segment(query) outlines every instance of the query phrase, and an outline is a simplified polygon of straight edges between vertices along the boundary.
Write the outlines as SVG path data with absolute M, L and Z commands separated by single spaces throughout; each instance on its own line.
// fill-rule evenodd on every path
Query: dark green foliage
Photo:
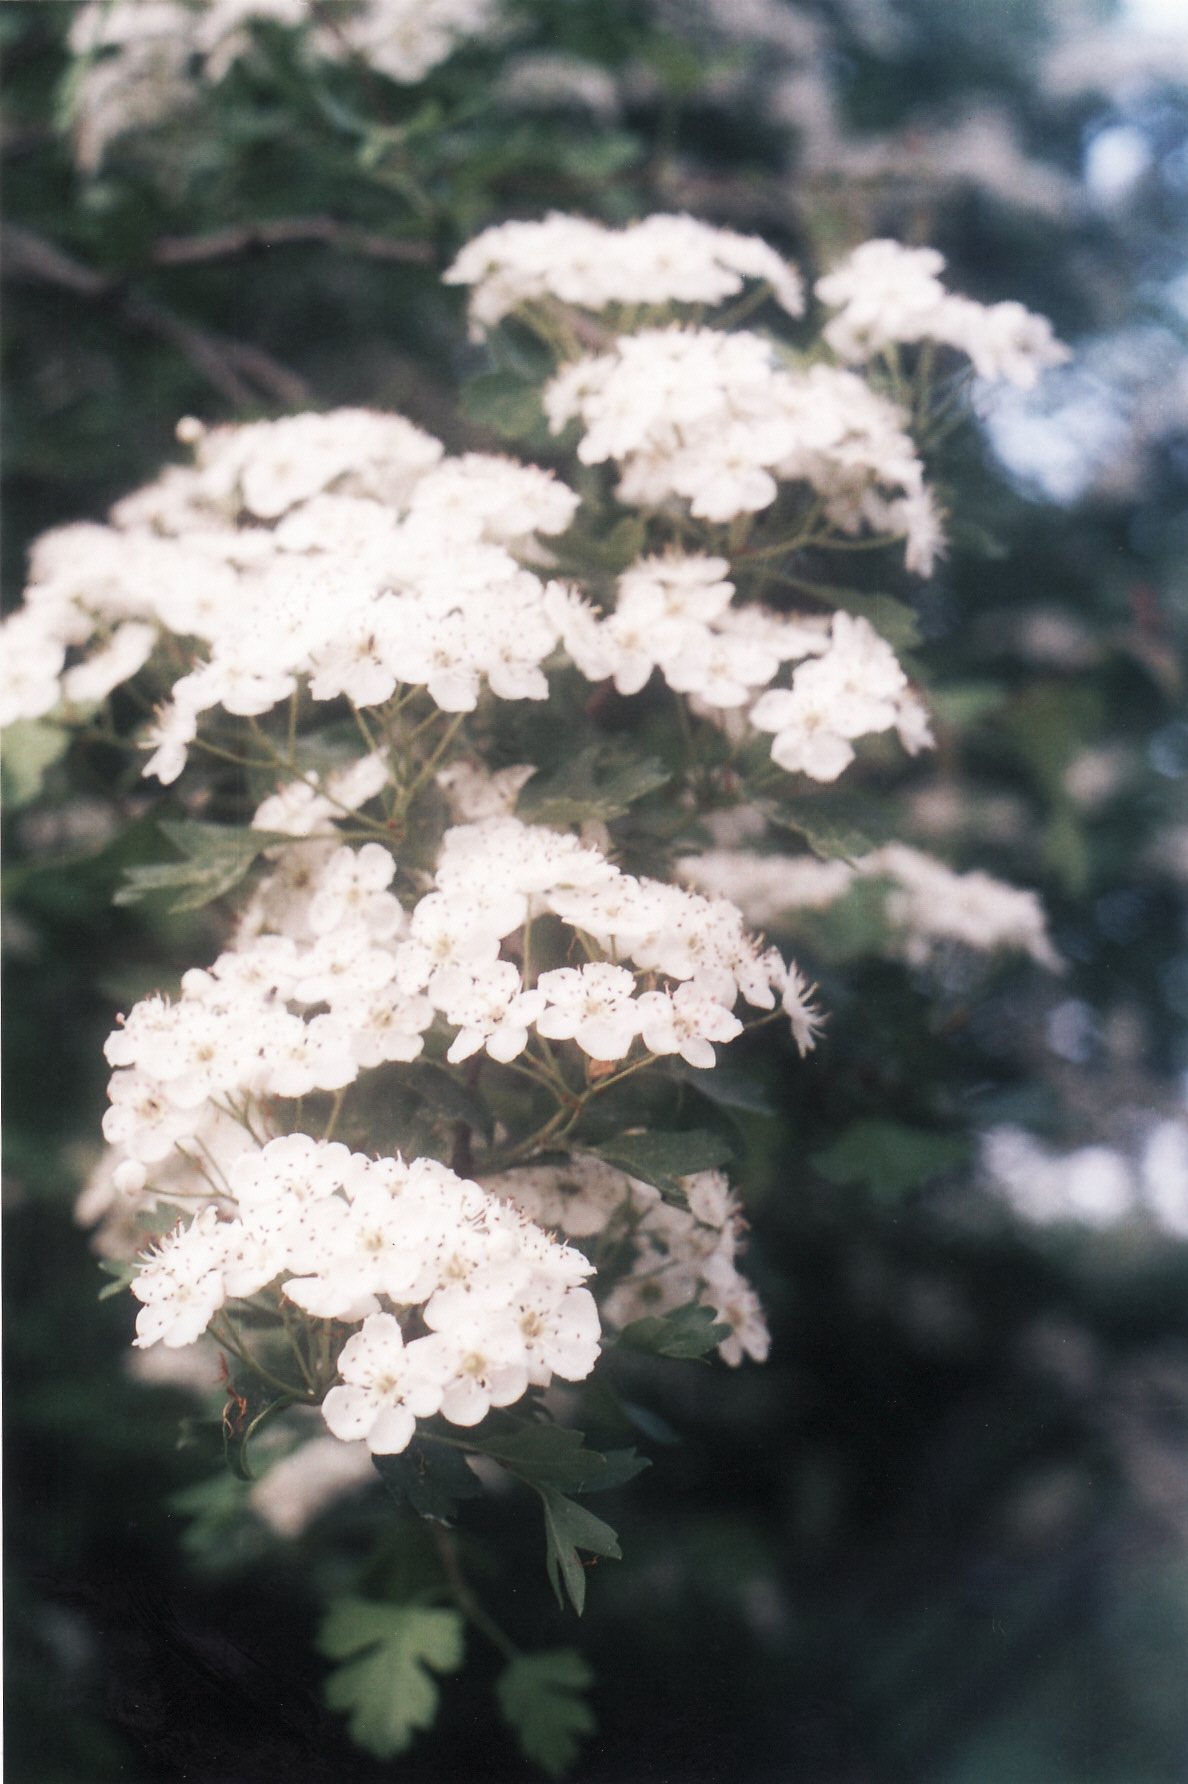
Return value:
M 704 1129 L 692 1129 L 678 1133 L 628 1132 L 603 1143 L 596 1148 L 599 1157 L 630 1175 L 659 1188 L 665 1199 L 680 1207 L 686 1204 L 680 1179 L 721 1165 L 731 1158 L 733 1149 L 724 1137 Z

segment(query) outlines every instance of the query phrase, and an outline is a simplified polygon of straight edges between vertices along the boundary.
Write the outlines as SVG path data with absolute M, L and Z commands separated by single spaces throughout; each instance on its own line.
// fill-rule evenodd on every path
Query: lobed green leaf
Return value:
M 578 1758 L 580 1737 L 593 1732 L 597 1725 L 589 1705 L 578 1695 L 593 1683 L 593 1673 L 584 1658 L 574 1649 L 564 1648 L 517 1656 L 496 1681 L 495 1692 L 501 1714 L 515 1734 L 525 1757 L 555 1779 L 563 1775 Z
M 464 1621 L 457 1610 L 422 1605 L 380 1603 L 347 1596 L 333 1601 L 319 1633 L 317 1647 L 327 1658 L 345 1662 L 332 1672 L 326 1682 L 326 1700 L 331 1709 L 348 1714 L 351 1737 L 382 1760 L 406 1751 L 416 1732 L 433 1726 L 440 1694 L 432 1674 L 446 1675 L 460 1668 L 464 1653 Z

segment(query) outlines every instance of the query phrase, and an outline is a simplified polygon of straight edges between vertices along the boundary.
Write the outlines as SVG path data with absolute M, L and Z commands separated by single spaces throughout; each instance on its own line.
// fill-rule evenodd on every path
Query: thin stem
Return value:
M 232 1336 L 225 1323 L 212 1321 L 210 1329 L 217 1343 L 227 1349 L 258 1376 L 279 1391 L 297 1400 L 313 1403 L 318 1399 L 311 1387 L 298 1388 L 276 1376 Z
M 430 780 L 435 769 L 464 722 L 465 714 L 459 713 L 452 719 L 439 743 L 422 766 L 420 772 L 403 792 L 402 804 L 405 810 L 416 795 Z
M 349 1086 L 343 1086 L 334 1093 L 334 1098 L 330 1114 L 322 1137 L 324 1141 L 332 1140 Z
M 450 1592 L 459 1610 L 492 1644 L 509 1663 L 519 1658 L 521 1651 L 488 1615 L 466 1581 L 461 1568 L 452 1534 L 446 1525 L 430 1520 L 429 1527 Z
M 258 760 L 221 748 L 200 737 L 196 737 L 189 745 L 189 749 L 199 749 L 209 754 L 232 763 L 239 768 L 271 769 L 277 765 L 275 758 L 266 760 Z

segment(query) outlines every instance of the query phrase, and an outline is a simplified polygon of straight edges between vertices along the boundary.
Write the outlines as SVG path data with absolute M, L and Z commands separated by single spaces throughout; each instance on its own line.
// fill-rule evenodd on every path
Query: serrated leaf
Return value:
M 686 1206 L 686 1200 L 679 1179 L 721 1165 L 733 1158 L 733 1148 L 723 1136 L 700 1128 L 668 1133 L 647 1132 L 622 1134 L 591 1149 L 598 1157 L 629 1175 L 658 1188 L 665 1199 L 679 1206 Z
M 514 1732 L 525 1757 L 555 1779 L 561 1777 L 578 1758 L 580 1737 L 594 1732 L 597 1725 L 591 1709 L 577 1694 L 592 1685 L 594 1674 L 585 1660 L 576 1650 L 567 1648 L 517 1656 L 496 1681 L 495 1692 L 501 1715 Z
M 841 813 L 831 814 L 828 809 L 818 809 L 816 805 L 801 807 L 767 799 L 755 801 L 770 821 L 803 837 L 815 855 L 824 860 L 838 859 L 852 861 L 872 852 L 877 845 L 874 839 Z
M 619 1336 L 618 1345 L 623 1348 L 671 1358 L 694 1359 L 703 1357 L 729 1336 L 731 1328 L 726 1324 L 718 1323 L 713 1309 L 698 1302 L 689 1302 L 665 1315 L 647 1316 L 629 1323 Z
M 969 1142 L 964 1136 L 939 1134 L 886 1120 L 864 1119 L 852 1123 L 832 1146 L 814 1155 L 810 1161 L 814 1169 L 833 1183 L 864 1183 L 879 1198 L 894 1200 L 933 1175 L 963 1165 L 969 1157 Z
M 408 1749 L 416 1732 L 433 1726 L 440 1692 L 432 1674 L 449 1674 L 461 1667 L 464 1650 L 462 1616 L 457 1610 L 411 1604 L 384 1604 L 348 1596 L 333 1602 L 320 1630 L 317 1645 L 326 1658 L 345 1661 L 326 1679 L 326 1700 L 331 1709 L 348 1714 L 350 1735 L 358 1744 L 381 1759 L 391 1758 Z
M 3 781 L 3 798 L 6 809 L 14 811 L 33 801 L 40 794 L 46 772 L 66 753 L 70 740 L 69 733 L 61 727 L 38 720 L 19 720 L 5 727 L 0 753 Z
M 492 430 L 509 439 L 518 439 L 529 433 L 542 421 L 543 415 L 538 387 L 508 370 L 498 370 L 480 375 L 465 386 L 461 394 L 461 410 L 468 420 Z
M 458 1501 L 482 1493 L 482 1485 L 457 1450 L 427 1443 L 417 1438 L 401 1454 L 373 1455 L 372 1462 L 388 1490 L 398 1501 L 403 1496 L 419 1516 L 440 1522 L 451 1523 L 456 1516 Z
M 610 1526 L 551 1486 L 543 1485 L 536 1488 L 544 1507 L 546 1538 L 546 1563 L 549 1579 L 559 1604 L 563 1607 L 562 1582 L 575 1611 L 581 1616 L 585 1600 L 585 1571 L 577 1553 L 579 1549 L 604 1558 L 621 1559 L 616 1533 Z
M 570 1491 L 589 1491 L 621 1482 L 648 1465 L 645 1460 L 634 1458 L 634 1466 L 628 1466 L 625 1452 L 617 1452 L 614 1465 L 598 1451 L 584 1448 L 584 1434 L 579 1431 L 543 1422 L 523 1428 L 509 1435 L 498 1434 L 486 1439 L 474 1439 L 474 1447 L 500 1463 L 526 1483 L 536 1488 L 551 1486 Z
M 602 741 L 588 747 L 546 779 L 536 775 L 523 791 L 517 804 L 517 814 L 526 822 L 566 826 L 594 819 L 609 821 L 624 814 L 633 804 L 667 784 L 673 775 L 657 758 L 637 756 L 618 745 Z
M 604 1492 L 623 1485 L 652 1465 L 649 1459 L 638 1455 L 633 1447 L 603 1452 L 604 1468 L 580 1487 L 581 1494 Z
M 419 1060 L 405 1071 L 404 1080 L 434 1112 L 454 1122 L 462 1122 L 490 1143 L 494 1133 L 494 1117 L 484 1099 L 444 1068 L 428 1061 Z
M 268 847 L 293 840 L 281 834 L 245 827 L 204 824 L 189 820 L 161 820 L 159 829 L 185 857 L 183 861 L 132 866 L 125 869 L 125 884 L 114 892 L 113 903 L 122 906 L 132 905 L 157 892 L 174 892 L 166 908 L 177 913 L 200 908 L 229 892 L 243 879 L 260 853 Z

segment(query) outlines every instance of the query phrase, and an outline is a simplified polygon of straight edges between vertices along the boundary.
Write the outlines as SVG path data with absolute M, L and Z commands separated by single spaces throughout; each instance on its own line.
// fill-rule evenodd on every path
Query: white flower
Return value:
M 556 433 L 576 416 L 585 430 L 577 451 L 584 463 L 621 462 L 620 499 L 637 505 L 658 506 L 674 495 L 688 500 L 692 514 L 721 523 L 739 514 L 762 511 L 775 500 L 780 482 L 805 481 L 821 496 L 829 523 L 844 533 L 857 533 L 864 523 L 864 499 L 873 490 L 887 497 L 910 494 L 922 488 L 922 470 L 900 413 L 853 374 L 823 364 L 795 372 L 779 362 L 771 345 L 756 335 L 677 327 L 618 337 L 611 352 L 565 367 L 544 390 L 542 403 Z
M 564 968 L 546 972 L 538 979 L 538 989 L 547 995 L 548 1006 L 535 1022 L 539 1033 L 551 1039 L 574 1039 L 587 1054 L 598 1060 L 614 1060 L 626 1057 L 639 1025 L 639 1008 L 633 997 L 635 983 L 633 975 L 624 968 L 605 963 L 591 963 L 579 969 Z
M 144 1304 L 137 1318 L 136 1346 L 144 1348 L 162 1340 L 168 1349 L 192 1344 L 205 1330 L 226 1299 L 222 1271 L 225 1252 L 223 1233 L 215 1208 L 204 1209 L 187 1229 L 180 1225 L 147 1256 L 146 1264 L 131 1284 L 134 1295 Z
M 528 1042 L 528 1028 L 545 1009 L 546 993 L 542 990 L 523 991 L 520 973 L 511 962 L 497 961 L 472 978 L 455 971 L 454 975 L 441 974 L 434 995 L 448 1022 L 457 1025 L 460 1031 L 449 1048 L 447 1058 L 457 1064 L 485 1047 L 490 1057 L 505 1064 L 522 1053 Z
M 842 266 L 819 280 L 814 290 L 823 303 L 840 310 L 823 331 L 827 342 L 842 359 L 860 362 L 895 342 L 942 341 L 968 354 L 983 379 L 1006 379 L 1023 389 L 1032 389 L 1042 370 L 1068 360 L 1070 351 L 1054 337 L 1050 323 L 1013 302 L 988 306 L 948 293 L 938 278 L 946 263 L 937 251 L 925 248 L 910 249 L 885 238 L 862 243 Z
M 391 1314 L 375 1313 L 365 1320 L 361 1330 L 349 1339 L 340 1356 L 338 1366 L 344 1385 L 331 1388 L 322 1404 L 323 1417 L 333 1435 L 347 1442 L 364 1439 L 374 1454 L 400 1453 L 414 1436 L 416 1416 L 430 1417 L 441 1408 L 441 1389 L 433 1374 L 419 1367 L 427 1340 L 419 1340 L 406 1347 L 399 1323 Z
M 678 986 L 673 993 L 647 992 L 638 999 L 640 1031 L 645 1047 L 654 1054 L 678 1053 L 689 1064 L 698 1068 L 711 1068 L 717 1063 L 711 1041 L 728 1042 L 742 1032 L 742 1025 L 731 1013 L 693 981 Z
M 610 305 L 662 306 L 671 302 L 714 305 L 740 292 L 746 279 L 766 280 L 783 309 L 796 316 L 803 311 L 803 290 L 798 274 L 766 243 L 683 216 L 655 214 L 615 232 L 589 219 L 554 213 L 540 222 L 515 221 L 491 227 L 467 243 L 445 275 L 445 283 L 471 285 L 471 331 L 478 337 L 517 307 L 549 297 L 596 312 Z

